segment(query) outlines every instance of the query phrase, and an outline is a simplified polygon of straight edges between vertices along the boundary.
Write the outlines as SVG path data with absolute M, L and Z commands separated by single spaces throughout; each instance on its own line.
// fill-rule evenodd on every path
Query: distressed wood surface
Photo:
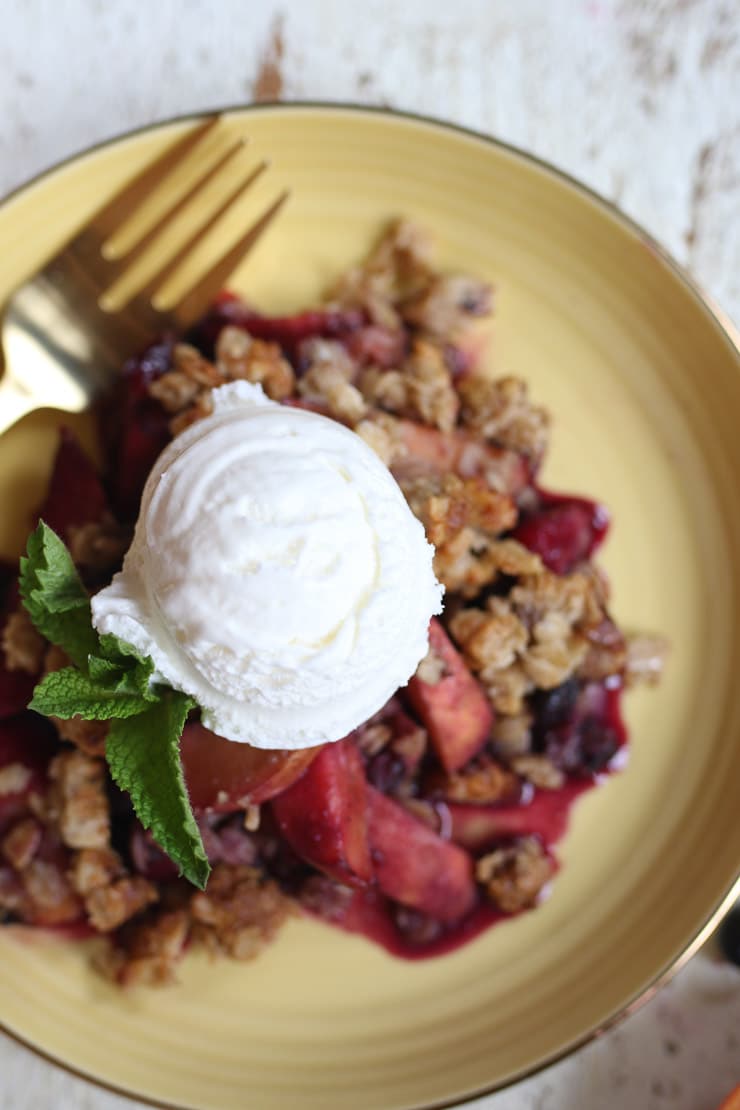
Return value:
M 735 322 L 740 326 L 740 7 L 737 0 L 410 0 L 288 0 L 251 3 L 247 0 L 167 0 L 146 4 L 131 0 L 30 0 L 5 7 L 0 55 L 0 193 L 11 189 L 60 158 L 123 130 L 183 112 L 258 99 L 324 99 L 388 105 L 438 116 L 499 136 L 556 164 L 619 204 L 663 243 Z M 487 1110 L 713 1110 L 733 1083 L 740 1083 L 740 973 L 704 952 L 639 1013 L 580 1053 L 521 1085 L 475 1104 Z M 52 1068 L 9 1040 L 0 1039 L 0 1109 L 13 1110 L 122 1110 L 133 1105 Z

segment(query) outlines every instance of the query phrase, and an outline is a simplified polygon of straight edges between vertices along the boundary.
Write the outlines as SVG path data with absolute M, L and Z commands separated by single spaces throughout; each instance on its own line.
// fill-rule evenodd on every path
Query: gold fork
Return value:
M 183 159 L 205 155 L 206 138 L 218 124 L 219 116 L 213 116 L 189 130 L 99 209 L 83 228 L 36 274 L 14 292 L 6 304 L 0 327 L 0 340 L 5 358 L 5 371 L 0 383 L 0 434 L 34 408 L 53 407 L 72 412 L 82 410 L 105 386 L 126 358 L 139 351 L 162 332 L 186 330 L 204 313 L 230 275 L 274 219 L 289 194 L 284 191 L 217 261 L 196 279 L 176 304 L 165 311 L 156 308 L 153 299 L 225 212 L 248 189 L 267 166 L 264 162 L 237 181 L 217 208 L 208 214 L 180 248 L 115 312 L 101 307 L 101 298 L 155 242 L 165 227 L 210 183 L 225 176 L 236 153 L 245 146 L 243 137 L 234 141 L 201 170 L 196 181 L 138 241 L 117 258 L 104 255 L 105 245 L 165 179 L 175 180 Z

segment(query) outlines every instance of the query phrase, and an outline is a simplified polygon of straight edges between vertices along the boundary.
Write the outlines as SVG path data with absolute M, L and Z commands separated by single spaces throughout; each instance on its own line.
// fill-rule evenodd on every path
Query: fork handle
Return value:
M 0 382 L 0 435 L 28 413 L 39 407 L 38 398 L 25 390 L 6 371 Z

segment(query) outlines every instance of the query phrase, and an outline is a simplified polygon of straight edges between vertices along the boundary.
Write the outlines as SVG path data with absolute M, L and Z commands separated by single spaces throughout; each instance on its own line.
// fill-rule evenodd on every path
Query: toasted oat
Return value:
M 367 402 L 371 405 L 395 414 L 402 414 L 406 412 L 408 407 L 408 391 L 402 372 L 397 369 L 385 369 L 376 365 L 371 365 L 364 369 L 359 379 L 359 388 Z
M 347 382 L 351 382 L 354 378 L 357 370 L 356 362 L 350 355 L 345 344 L 339 341 L 321 337 L 310 337 L 303 340 L 299 346 L 299 359 L 304 375 L 314 370 L 330 367 L 341 374 L 342 378 Z
M 393 735 L 391 728 L 383 723 L 375 723 L 359 727 L 357 734 L 357 746 L 365 756 L 371 757 L 379 753 L 389 743 Z
M 440 549 L 448 542 L 456 540 L 461 529 L 468 525 L 488 538 L 513 527 L 517 519 L 516 506 L 509 496 L 490 488 L 482 479 L 474 477 L 462 478 L 453 473 L 411 473 L 401 478 L 401 487 L 412 511 L 423 523 L 429 541 Z
M 156 911 L 150 916 L 125 926 L 123 944 L 117 947 L 110 947 L 99 956 L 97 966 L 105 975 L 128 987 L 136 985 L 159 986 L 170 985 L 175 979 L 176 967 L 184 955 L 190 930 L 190 920 L 187 911 L 181 908 Z
M 81 912 L 80 902 L 60 867 L 48 861 L 34 858 L 20 874 L 21 882 L 29 903 L 28 914 L 31 921 L 40 920 L 47 925 L 64 924 L 78 919 Z
M 517 661 L 502 670 L 482 673 L 480 677 L 486 688 L 487 693 L 496 712 L 508 716 L 520 716 L 525 710 L 525 698 L 533 690 L 533 682 L 523 669 L 521 662 Z
M 408 356 L 400 369 L 381 369 L 372 365 L 362 372 L 359 383 L 360 389 L 367 402 L 394 413 L 437 427 L 444 432 L 450 432 L 456 424 L 459 401 L 444 354 L 437 344 L 424 339 L 416 339 Z
M 148 391 L 150 396 L 157 400 L 169 414 L 177 414 L 193 403 L 202 391 L 202 386 L 193 378 L 179 370 L 170 370 L 148 384 Z
M 492 727 L 491 737 L 496 753 L 509 761 L 516 757 L 527 755 L 531 751 L 532 741 L 531 728 L 533 719 L 528 711 L 514 716 L 497 716 Z
M 122 861 L 116 852 L 108 848 L 85 848 L 74 854 L 71 868 L 68 874 L 71 883 L 76 892 L 83 896 L 90 894 L 94 890 L 109 885 L 112 881 L 121 877 L 124 872 Z
M 598 681 L 624 671 L 627 661 L 628 650 L 624 635 L 611 618 L 605 616 L 599 623 L 587 626 L 584 630 L 589 649 L 578 669 L 579 677 L 591 681 Z
M 105 768 L 102 761 L 86 755 L 80 751 L 71 751 L 58 754 L 50 765 L 49 772 L 53 785 L 51 792 L 62 838 L 66 845 L 73 848 L 104 848 L 108 846 L 110 831 L 110 819 L 106 788 Z
M 549 426 L 549 417 L 546 411 L 530 402 L 526 382 L 510 377 L 494 380 L 474 375 L 462 380 L 457 387 L 462 402 L 461 413 L 462 422 L 493 442 L 523 453 L 536 460 L 542 457 L 547 447 Z
M 555 766 L 546 756 L 533 754 L 525 754 L 514 757 L 510 763 L 511 768 L 519 775 L 524 778 L 537 788 L 545 790 L 556 790 L 564 785 L 566 777 L 563 771 Z
M 42 826 L 33 818 L 28 817 L 16 822 L 5 834 L 0 845 L 1 853 L 16 871 L 21 871 L 28 866 L 36 854 L 41 844 L 43 833 Z
M 243 823 L 244 829 L 248 832 L 255 832 L 259 829 L 261 822 L 261 806 L 257 804 L 249 804 L 245 812 Z
M 463 274 L 440 274 L 432 277 L 427 284 L 402 304 L 401 313 L 406 322 L 422 329 L 429 334 L 442 337 L 455 336 L 466 328 L 473 318 L 486 316 L 491 313 L 493 301 L 491 284 Z
M 429 685 L 436 685 L 447 673 L 446 665 L 443 659 L 430 647 L 427 653 L 418 665 L 416 672 L 416 677 L 421 681 Z
M 602 612 L 595 597 L 591 578 L 578 572 L 564 577 L 545 570 L 537 574 L 525 576 L 511 591 L 511 601 L 523 622 L 535 631 L 542 620 L 552 620 L 554 614 L 559 614 L 571 628 L 581 622 L 592 623 L 602 620 Z M 540 637 L 543 641 L 552 638 L 546 631 L 547 625 L 543 625 Z
M 347 380 L 345 369 L 340 365 L 327 362 L 317 362 L 301 378 L 298 383 L 298 390 L 301 396 L 307 399 L 324 403 L 330 416 L 339 421 L 352 425 L 359 423 L 367 414 L 368 407 L 360 390 Z
M 503 598 L 493 597 L 488 600 L 485 610 L 474 608 L 460 610 L 450 621 L 450 630 L 454 638 L 463 649 L 465 656 L 475 671 L 501 670 L 509 667 L 524 650 L 528 640 L 527 629 L 512 610 L 507 600 Z
M 576 671 L 586 655 L 588 646 L 584 638 L 577 633 L 565 639 L 531 644 L 522 658 L 522 665 L 525 673 L 536 688 L 551 689 L 560 685 Z
M 661 637 L 642 634 L 635 634 L 627 637 L 626 654 L 626 668 L 625 673 L 627 684 L 632 685 L 641 682 L 654 686 L 659 681 L 663 671 L 669 650 L 669 645 L 667 640 Z
M 493 804 L 507 798 L 515 797 L 519 788 L 518 778 L 496 761 L 482 756 L 469 767 L 449 775 L 439 782 L 438 788 L 445 800 L 464 803 Z
M 221 371 L 196 348 L 189 344 L 181 342 L 174 345 L 172 357 L 173 369 L 177 372 L 181 373 L 199 386 L 209 388 L 216 387 L 224 383 L 225 378 Z
M 93 888 L 85 897 L 84 902 L 89 921 L 98 932 L 108 933 L 118 928 L 124 923 L 158 900 L 159 896 L 155 885 L 143 877 L 137 876 L 123 876 L 106 885 Z
M 213 412 L 213 401 L 210 389 L 203 389 L 196 397 L 194 402 L 175 416 L 169 423 L 170 434 L 175 437 L 198 420 L 208 416 Z
M 418 338 L 413 344 L 411 352 L 402 367 L 407 393 L 408 410 L 410 415 L 445 432 L 451 431 L 456 424 L 460 401 L 453 384 L 450 371 L 441 349 L 437 344 Z
M 42 665 L 46 643 L 36 630 L 25 608 L 20 607 L 8 616 L 0 637 L 0 650 L 4 652 L 6 668 L 11 671 L 21 670 L 31 674 L 38 674 Z
M 405 449 L 402 443 L 397 421 L 390 415 L 379 412 L 374 412 L 356 424 L 354 430 L 375 452 L 388 468 L 405 455 Z
M 29 786 L 32 778 L 32 770 L 27 766 L 18 762 L 11 762 L 0 769 L 0 798 L 22 792 Z
M 267 879 L 254 867 L 219 864 L 214 867 L 206 891 L 196 893 L 191 900 L 191 916 L 198 925 L 197 936 L 208 947 L 215 951 L 225 952 L 233 958 L 243 960 L 253 958 L 275 935 L 292 910 L 292 904 L 280 890 L 275 882 Z
M 554 873 L 554 866 L 537 839 L 529 837 L 484 856 L 476 863 L 476 879 L 483 887 L 490 900 L 505 913 L 513 913 L 529 908 L 535 904 L 543 888 Z
M 283 355 L 279 344 L 253 338 L 243 330 L 230 325 L 221 330 L 216 343 L 216 358 L 222 380 L 244 380 L 261 385 L 268 397 L 276 401 L 283 401 L 293 393 L 295 386 L 295 375 L 290 364 Z
M 332 292 L 332 301 L 344 306 L 363 308 L 372 322 L 395 330 L 401 327 L 401 319 L 396 307 L 402 300 L 407 299 L 428 283 L 432 272 L 430 267 L 431 241 L 426 232 L 410 221 L 398 220 L 391 224 L 363 264 L 352 268 L 344 274 Z

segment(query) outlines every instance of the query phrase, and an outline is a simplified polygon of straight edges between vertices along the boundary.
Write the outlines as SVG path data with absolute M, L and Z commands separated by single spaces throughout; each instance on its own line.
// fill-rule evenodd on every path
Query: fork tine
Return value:
M 139 304 L 152 298 L 190 253 L 203 239 L 221 217 L 267 168 L 267 162 L 263 161 L 242 180 L 238 184 L 218 207 L 176 252 L 137 292 L 133 300 Z
M 239 240 L 205 274 L 201 275 L 170 313 L 179 327 L 187 328 L 205 313 L 223 287 L 226 280 L 252 248 L 277 215 L 290 195 L 286 189 Z
M 125 253 L 107 261 L 112 262 L 117 270 L 121 272 L 139 258 L 161 233 L 190 202 L 221 170 L 237 153 L 245 147 L 248 141 L 245 137 L 240 137 L 223 152 L 216 160 L 157 222 L 149 231 Z
M 126 185 L 99 209 L 87 223 L 85 230 L 94 230 L 101 242 L 107 239 L 135 210 L 166 174 L 180 162 L 216 126 L 220 118 L 217 113 L 208 117 L 167 148 L 162 155 L 149 164 Z

